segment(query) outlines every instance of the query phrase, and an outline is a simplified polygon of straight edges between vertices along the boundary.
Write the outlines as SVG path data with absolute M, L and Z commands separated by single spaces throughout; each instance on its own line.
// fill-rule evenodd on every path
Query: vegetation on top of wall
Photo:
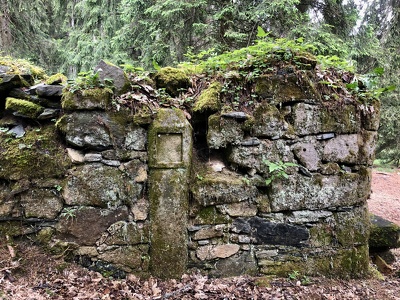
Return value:
M 16 59 L 9 56 L 0 56 L 0 65 L 3 66 L 9 67 L 9 68 L 6 73 L 14 74 L 18 74 L 20 75 L 25 74 L 32 75 L 32 77 L 36 80 L 40 80 L 48 78 L 43 68 L 34 65 L 28 61 L 23 59 Z

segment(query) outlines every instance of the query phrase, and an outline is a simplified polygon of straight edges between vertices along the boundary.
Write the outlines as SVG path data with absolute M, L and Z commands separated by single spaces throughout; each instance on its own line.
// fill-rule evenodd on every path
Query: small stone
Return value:
M 45 108 L 43 112 L 38 116 L 38 119 L 42 119 L 41 120 L 54 118 L 59 116 L 60 112 L 60 110 L 58 109 Z
M 148 175 L 147 171 L 145 167 L 139 167 L 138 171 L 137 172 L 137 176 L 134 178 L 135 182 L 139 183 L 143 183 L 147 181 L 148 177 Z
M 222 237 L 223 235 L 223 227 L 219 226 L 212 226 L 214 227 L 210 227 L 202 229 L 196 232 L 193 238 L 195 240 L 204 240 L 206 239 L 218 237 Z
M 209 245 L 200 247 L 196 252 L 197 257 L 202 261 L 207 260 L 211 260 L 217 258 L 226 258 L 231 256 L 235 254 L 239 251 L 240 247 L 239 245 L 235 244 L 224 244 L 226 245 L 210 246 Z
M 22 125 L 18 125 L 16 126 L 11 129 L 7 131 L 7 134 L 13 135 L 16 138 L 20 138 L 24 136 L 25 135 L 25 131 L 23 126 Z
M 143 199 L 139 199 L 133 206 L 132 205 L 131 212 L 134 216 L 134 220 L 137 221 L 142 221 L 146 220 L 148 215 L 149 205 L 148 201 L 142 198 Z
M 87 153 L 86 155 L 85 153 L 84 160 L 86 162 L 100 162 L 102 159 L 102 155 L 98 153 Z
M 228 112 L 230 113 L 226 113 L 220 114 L 224 117 L 228 118 L 232 118 L 237 119 L 244 120 L 248 119 L 248 115 L 246 113 L 242 112 Z
M 197 242 L 199 243 L 198 244 L 201 246 L 207 245 L 211 242 L 208 240 L 201 240 Z
M 258 138 L 254 137 L 250 138 L 249 138 L 242 141 L 241 144 L 243 146 L 256 146 L 260 145 L 260 140 Z
M 226 213 L 231 216 L 236 217 L 234 216 L 246 217 L 255 216 L 257 213 L 257 206 L 252 204 L 250 204 L 247 202 L 241 202 L 239 203 L 228 204 L 224 205 L 218 206 L 218 208 L 222 213 Z
M 325 134 L 320 134 L 316 136 L 316 139 L 319 140 L 325 140 L 330 139 L 335 137 L 335 133 L 323 133 Z
M 83 153 L 81 151 L 73 149 L 74 148 L 67 148 L 67 153 L 72 162 L 77 164 L 79 163 L 83 163 L 85 161 Z
M 121 162 L 117 160 L 108 160 L 102 159 L 101 162 L 106 165 L 114 167 L 119 167 L 121 164 Z

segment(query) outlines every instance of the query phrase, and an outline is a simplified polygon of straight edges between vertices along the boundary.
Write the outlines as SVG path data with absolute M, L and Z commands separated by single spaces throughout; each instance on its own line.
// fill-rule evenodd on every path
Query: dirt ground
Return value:
M 8 244 L 3 241 L 0 245 L 0 300 L 10 300 L 73 299 L 194 299 L 325 299 L 329 300 L 342 299 L 400 299 L 400 248 L 392 250 L 396 258 L 396 262 L 391 265 L 392 272 L 379 279 L 376 275 L 366 279 L 353 280 L 336 280 L 324 278 L 309 278 L 299 277 L 292 280 L 285 278 L 269 280 L 261 277 L 248 277 L 244 276 L 222 279 L 211 279 L 199 274 L 184 275 L 180 280 L 161 281 L 154 278 L 141 280 L 134 276 L 130 276 L 123 280 L 116 280 L 104 278 L 98 273 L 93 272 L 73 264 L 66 263 L 62 259 L 47 255 L 31 242 L 26 240 Z M 393 173 L 373 172 L 372 196 L 368 203 L 370 211 L 400 225 L 400 171 Z

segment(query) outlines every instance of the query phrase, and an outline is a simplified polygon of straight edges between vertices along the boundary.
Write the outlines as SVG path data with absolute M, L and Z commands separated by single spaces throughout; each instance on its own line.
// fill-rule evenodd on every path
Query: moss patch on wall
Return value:
M 194 105 L 193 110 L 193 111 L 198 112 L 202 112 L 207 110 L 212 111 L 218 111 L 221 107 L 220 94 L 222 89 L 222 85 L 218 82 L 213 82 L 208 88 L 203 91 Z
M 58 140 L 58 136 L 53 125 L 49 125 L 41 128 L 27 130 L 25 136 L 18 139 L 9 137 L 3 133 L 0 137 L 0 177 L 9 180 L 19 180 L 24 178 L 28 179 L 37 178 L 60 178 L 64 176 L 67 168 L 71 163 L 65 152 L 63 147 Z

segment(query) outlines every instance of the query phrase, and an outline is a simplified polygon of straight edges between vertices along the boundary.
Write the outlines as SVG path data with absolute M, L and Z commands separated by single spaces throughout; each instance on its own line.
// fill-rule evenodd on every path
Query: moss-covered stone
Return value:
M 217 211 L 215 206 L 208 206 L 210 207 L 205 207 L 201 209 L 200 210 L 196 215 L 195 219 L 194 220 L 194 225 L 206 225 L 213 224 L 211 225 L 230 223 L 231 221 L 230 217 L 227 215 L 222 214 Z
M 203 90 L 198 99 L 195 103 L 193 107 L 193 111 L 197 112 L 201 112 L 208 111 L 214 112 L 218 111 L 221 107 L 220 92 L 221 94 L 222 87 L 221 83 L 217 82 L 212 83 L 207 89 Z
M 62 108 L 66 110 L 91 110 L 100 109 L 105 110 L 110 103 L 112 92 L 109 88 L 95 88 L 93 89 L 89 89 L 81 90 L 73 92 L 67 90 L 63 92 L 62 103 Z
M 154 78 L 157 88 L 164 88 L 171 96 L 175 97 L 179 95 L 181 89 L 186 89 L 190 87 L 190 82 L 188 77 L 183 70 L 175 68 L 170 67 L 161 68 L 155 75 Z
M 45 84 L 50 85 L 62 84 L 66 84 L 67 82 L 67 77 L 61 73 L 56 73 L 58 74 L 51 75 L 45 82 Z
M 24 137 L 17 139 L 10 138 L 4 135 L 0 137 L 0 177 L 10 180 L 18 180 L 24 178 L 30 179 L 37 178 L 54 178 L 63 177 L 67 168 L 71 163 L 65 152 L 63 147 L 59 141 L 58 136 L 54 127 L 49 125 L 38 129 L 27 130 Z
M 20 115 L 30 118 L 35 118 L 39 116 L 44 110 L 45 109 L 41 106 L 32 102 L 26 100 L 13 98 L 12 97 L 8 97 L 7 99 L 6 97 L 6 109 L 13 111 L 19 114 Z
M 395 248 L 400 247 L 400 226 L 397 225 L 381 217 L 374 215 L 369 216 L 371 223 L 371 228 L 370 233 L 369 244 L 370 248 L 379 249 Z

